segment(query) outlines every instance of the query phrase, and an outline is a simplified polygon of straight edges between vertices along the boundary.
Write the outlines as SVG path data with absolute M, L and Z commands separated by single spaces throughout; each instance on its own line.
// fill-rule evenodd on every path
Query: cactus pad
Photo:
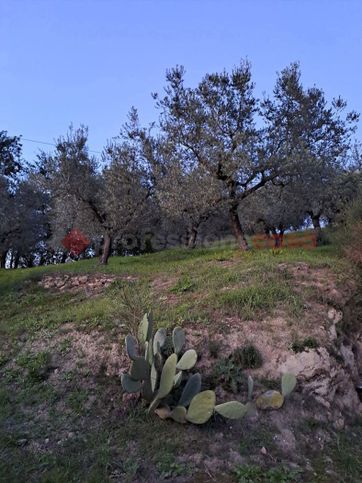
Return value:
M 281 408 L 284 402 L 284 396 L 278 391 L 273 390 L 269 390 L 263 394 L 256 399 L 256 404 L 257 408 L 262 409 L 277 409 Z
M 142 357 L 137 357 L 132 363 L 130 371 L 130 375 L 132 379 L 137 380 L 143 380 L 148 378 L 150 369 L 148 364 L 146 360 Z
M 166 333 L 166 329 L 162 328 L 161 328 L 159 329 L 158 329 L 154 336 L 153 343 L 153 354 L 159 353 L 161 351 L 160 350 L 165 343 L 167 334 Z
M 131 335 L 127 335 L 125 339 L 126 350 L 128 355 L 131 360 L 135 360 L 138 356 L 138 342 L 136 338 Z
M 155 392 L 157 386 L 158 380 L 158 373 L 156 368 L 154 364 L 152 364 L 151 368 L 150 379 L 152 391 Z
M 173 329 L 172 336 L 172 341 L 175 353 L 178 354 L 180 353 L 185 343 L 185 334 L 182 328 L 177 327 Z
M 282 395 L 285 397 L 291 394 L 295 387 L 297 382 L 295 375 L 290 373 L 287 373 L 283 374 L 281 383 Z
M 177 365 L 177 369 L 182 370 L 189 370 L 193 368 L 196 363 L 197 359 L 197 354 L 195 350 L 193 349 L 188 349 L 183 355 Z
M 141 382 L 133 379 L 127 374 L 122 374 L 121 377 L 121 382 L 123 390 L 128 393 L 135 393 L 140 391 L 141 389 Z
M 176 388 L 180 386 L 182 380 L 183 374 L 183 372 L 181 371 L 177 373 L 174 378 L 174 387 Z
M 215 406 L 215 412 L 216 412 L 222 416 L 229 419 L 240 419 L 245 416 L 248 410 L 247 406 L 237 401 L 230 401 L 225 403 Z
M 163 367 L 161 375 L 159 391 L 157 397 L 161 399 L 167 396 L 173 387 L 174 379 L 176 373 L 177 355 L 173 353 L 166 361 Z
M 188 411 L 186 415 L 186 419 L 190 422 L 196 424 L 202 424 L 208 421 L 213 413 L 215 405 L 215 399 L 216 399 L 214 391 L 207 390 L 199 393 L 192 400 L 189 407 Z
M 170 415 L 171 418 L 175 421 L 179 423 L 186 423 L 186 417 L 187 411 L 185 407 L 181 406 L 176 406 L 172 411 Z
M 254 387 L 254 382 L 253 378 L 249 375 L 248 376 L 248 400 L 250 401 L 252 400 L 252 396 Z
M 145 314 L 140 323 L 138 329 L 138 335 L 139 341 L 143 344 L 147 341 L 149 341 L 152 336 L 152 318 L 150 314 Z
M 197 373 L 189 377 L 189 378 L 184 388 L 182 393 L 178 405 L 187 407 L 190 403 L 193 398 L 200 392 L 201 388 L 201 374 Z

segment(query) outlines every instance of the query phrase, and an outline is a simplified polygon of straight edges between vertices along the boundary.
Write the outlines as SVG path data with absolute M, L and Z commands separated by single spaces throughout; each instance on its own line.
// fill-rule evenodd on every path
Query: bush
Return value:
M 339 231 L 338 238 L 344 253 L 352 262 L 362 267 L 362 194 L 360 194 L 353 203 L 350 204 L 346 209 L 344 213 L 344 225 Z

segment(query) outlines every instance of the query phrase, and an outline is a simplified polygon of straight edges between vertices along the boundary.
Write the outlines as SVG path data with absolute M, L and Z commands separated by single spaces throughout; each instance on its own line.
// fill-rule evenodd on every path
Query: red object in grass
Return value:
M 73 255 L 79 255 L 87 248 L 90 243 L 88 239 L 81 231 L 74 227 L 65 237 L 62 241 L 63 246 Z

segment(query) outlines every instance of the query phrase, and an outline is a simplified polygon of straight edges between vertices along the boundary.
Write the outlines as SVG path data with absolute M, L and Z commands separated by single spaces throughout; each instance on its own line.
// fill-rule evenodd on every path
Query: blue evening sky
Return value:
M 193 85 L 207 72 L 232 68 L 242 57 L 251 60 L 257 95 L 271 91 L 277 72 L 294 60 L 301 63 L 304 84 L 323 87 L 329 99 L 339 94 L 347 100 L 350 107 L 362 113 L 362 0 L 102 0 L 0 0 L 0 130 L 5 129 L 11 134 L 22 134 L 24 138 L 53 142 L 58 135 L 65 133 L 70 123 L 88 125 L 90 130 L 89 143 L 92 150 L 100 151 L 108 138 L 116 135 L 132 104 L 139 109 L 142 122 L 147 123 L 155 119 L 156 114 L 150 92 L 163 90 L 166 69 L 182 63 L 187 69 L 187 81 Z M 31 161 L 41 146 L 24 141 L 24 156 Z

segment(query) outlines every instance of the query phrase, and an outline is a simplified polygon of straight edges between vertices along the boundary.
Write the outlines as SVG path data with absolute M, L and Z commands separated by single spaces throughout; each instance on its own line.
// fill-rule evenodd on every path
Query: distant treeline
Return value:
M 191 248 L 202 242 L 219 240 L 232 233 L 241 249 L 248 249 L 246 234 L 261 234 L 279 241 L 286 230 L 297 230 L 311 223 L 319 238 L 322 224 L 343 223 L 344 207 L 356 198 L 361 188 L 361 149 L 354 136 L 359 115 L 346 109 L 346 103 L 340 98 L 327 101 L 323 90 L 317 87 L 306 88 L 302 85 L 299 64 L 293 63 L 278 74 L 273 92 L 260 99 L 255 97 L 250 64 L 242 61 L 234 70 L 205 75 L 196 87 L 185 86 L 185 72 L 181 66 L 167 71 L 165 89 L 162 95 L 153 94 L 157 114 L 155 122 L 146 128 L 140 125 L 137 110 L 133 107 L 118 136 L 107 143 L 100 158 L 93 157 L 88 148 L 88 131 L 86 127 L 72 128 L 57 140 L 54 152 L 42 152 L 35 161 L 22 159 L 21 137 L 11 136 L 5 131 L 0 131 L 0 267 L 29 267 L 34 265 L 64 262 L 69 254 L 61 242 L 74 227 L 84 234 L 91 244 L 83 256 L 98 256 L 104 265 L 111 254 L 135 254 L 183 244 Z

